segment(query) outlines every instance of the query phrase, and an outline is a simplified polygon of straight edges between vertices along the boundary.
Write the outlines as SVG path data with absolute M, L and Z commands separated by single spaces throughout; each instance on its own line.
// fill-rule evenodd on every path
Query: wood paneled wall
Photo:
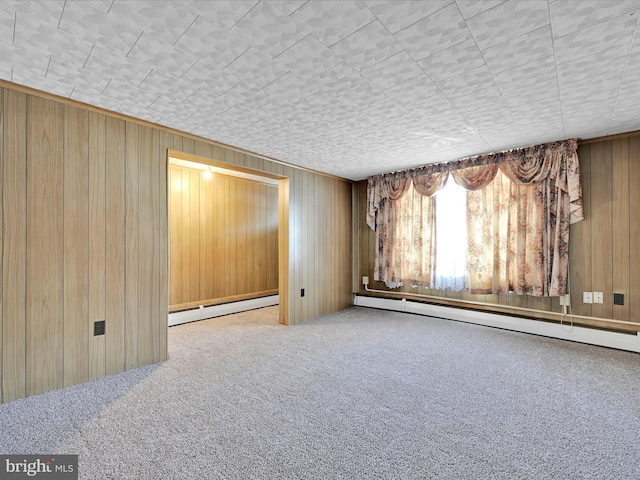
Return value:
M 572 314 L 604 320 L 578 320 L 574 323 L 621 330 L 640 331 L 640 276 L 634 273 L 640 270 L 640 223 L 635 212 L 640 204 L 640 135 L 630 135 L 580 144 L 578 151 L 581 165 L 585 220 L 572 225 L 570 231 L 570 285 Z M 499 295 L 478 295 L 441 289 L 414 288 L 406 286 L 396 291 L 437 296 L 440 303 L 463 305 L 465 301 L 486 302 L 496 307 L 468 306 L 542 319 L 557 320 L 557 316 L 511 309 L 515 307 L 543 311 L 562 312 L 558 298 L 544 298 L 511 294 Z M 362 276 L 370 276 L 370 289 L 387 290 L 383 282 L 373 282 L 373 269 L 375 254 L 375 234 L 366 224 L 366 181 L 354 184 L 354 231 L 358 232 L 355 244 L 354 291 L 365 294 L 361 280 Z M 600 291 L 604 293 L 604 304 L 583 304 L 583 291 Z M 625 305 L 613 305 L 613 293 L 625 294 Z M 614 323 L 610 319 L 638 323 L 634 325 Z
M 212 303 L 217 300 L 241 296 L 245 298 L 278 289 L 278 186 L 216 173 L 209 179 L 203 178 L 203 171 L 170 164 L 169 171 L 170 277 L 170 308 L 178 308 L 186 304 Z
M 5 82 L 0 83 L 0 193 L 2 224 L 0 269 L 0 403 L 161 361 L 167 358 L 167 312 L 169 300 L 169 247 L 167 193 L 167 151 L 172 150 L 282 176 L 287 188 L 280 191 L 280 227 L 289 242 L 279 242 L 280 255 L 288 255 L 288 268 L 284 275 L 286 291 L 280 290 L 283 322 L 293 324 L 351 306 L 351 182 L 299 169 L 228 148 L 216 143 Z M 93 322 L 106 319 L 106 335 L 93 337 Z

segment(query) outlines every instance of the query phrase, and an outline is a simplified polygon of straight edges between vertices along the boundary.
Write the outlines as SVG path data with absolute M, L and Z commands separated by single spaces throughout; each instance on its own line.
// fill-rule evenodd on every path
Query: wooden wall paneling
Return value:
M 93 339 L 89 337 L 89 207 L 93 199 L 89 191 L 89 116 L 87 111 L 66 104 L 64 108 L 63 193 L 63 246 L 64 250 L 63 263 L 63 342 L 63 385 L 68 386 L 89 380 L 89 343 Z M 91 231 L 91 236 L 98 236 L 102 235 L 102 239 L 93 239 L 93 242 L 104 244 L 103 228 L 96 225 L 99 221 L 100 213 L 92 210 L 97 216 L 90 226 L 97 226 L 97 231 Z M 104 168 L 104 152 L 101 158 L 92 159 L 92 167 Z M 92 298 L 95 302 L 95 308 L 104 310 L 104 299 Z M 96 291 L 97 297 L 105 293 Z
M 283 171 L 283 178 L 279 180 L 278 189 L 278 266 L 279 276 L 278 280 L 279 300 L 279 322 L 285 325 L 289 325 L 293 323 L 292 317 L 294 316 L 293 307 L 291 300 L 291 290 L 293 284 L 291 266 L 293 262 L 292 251 L 293 246 L 292 244 L 290 228 L 292 228 L 290 215 L 291 213 L 291 182 L 290 177 L 284 177 L 284 168 Z
M 94 379 L 106 376 L 106 335 L 94 336 L 92 326 L 95 321 L 106 320 L 106 176 L 106 116 L 90 111 L 88 121 L 88 193 L 89 197 L 88 208 L 88 316 L 86 323 L 86 333 L 88 337 L 89 355 L 88 378 Z
M 291 292 L 284 292 L 280 291 L 281 299 L 281 304 L 283 294 L 290 294 L 291 302 L 291 315 L 292 323 L 297 323 L 299 318 L 302 318 L 303 313 L 302 302 L 297 299 L 295 292 L 302 288 L 301 284 L 302 280 L 301 276 L 303 259 L 302 254 L 301 240 L 302 238 L 301 233 L 303 217 L 302 206 L 298 199 L 301 199 L 300 192 L 302 191 L 303 179 L 301 171 L 291 170 L 290 175 L 290 196 L 289 211 L 291 224 L 290 227 L 290 252 L 289 250 L 291 274 L 290 278 Z M 282 249 L 279 249 L 279 255 L 283 254 Z
M 26 310 L 27 360 L 27 396 L 63 387 L 63 179 L 63 104 L 31 96 L 27 99 L 27 135 L 29 147 L 27 151 L 27 296 Z
M 300 240 L 302 260 L 302 269 L 300 273 L 300 282 L 298 289 L 305 288 L 305 297 L 301 298 L 300 292 L 296 291 L 296 297 L 302 304 L 302 316 L 299 322 L 312 317 L 313 313 L 312 297 L 313 293 L 310 283 L 310 278 L 315 268 L 315 258 L 311 257 L 313 241 L 316 233 L 313 227 L 313 218 L 316 212 L 313 212 L 315 191 L 312 178 L 309 172 L 301 172 L 303 186 L 298 198 L 301 200 L 302 218 L 302 228 Z
M 178 151 L 184 151 L 183 148 L 183 136 L 178 134 L 172 134 L 172 149 Z
M 126 269 L 125 265 L 126 251 L 126 229 L 125 221 L 127 209 L 125 203 L 127 198 L 125 187 L 126 172 L 125 159 L 125 143 L 126 133 L 125 122 L 111 117 L 106 117 L 105 145 L 107 146 L 105 154 L 105 178 L 106 186 L 105 190 L 106 254 L 107 259 L 105 272 L 106 296 L 105 314 L 106 322 L 105 340 L 106 358 L 105 371 L 107 375 L 125 371 L 125 295 Z
M 625 304 L 629 305 L 630 316 L 629 320 L 640 323 L 640 275 L 637 274 L 640 270 L 640 222 L 637 221 L 637 210 L 640 203 L 640 135 L 636 135 L 629 138 L 629 184 L 634 187 L 630 189 L 629 196 L 629 213 L 630 217 L 629 228 L 629 236 L 630 240 L 629 253 L 629 262 L 631 275 L 629 281 L 629 294 L 625 296 Z
M 207 142 L 201 141 L 194 141 L 194 149 L 193 153 L 199 156 L 206 158 L 212 158 L 213 150 L 213 145 Z
M 263 184 L 258 184 L 258 197 L 257 204 L 259 215 L 259 226 L 258 230 L 259 234 L 257 241 L 258 272 L 256 290 L 263 291 L 267 289 L 267 260 L 268 256 L 267 245 L 269 234 L 268 230 L 267 213 L 268 200 L 267 191 L 267 186 Z
M 223 297 L 228 289 L 228 280 L 223 270 L 224 258 L 227 254 L 223 249 L 224 241 L 224 215 L 223 208 L 225 197 L 228 197 L 228 190 L 225 190 L 225 180 L 238 181 L 234 178 L 232 179 L 222 176 L 218 176 L 214 189 L 210 206 L 210 217 L 214 226 L 212 233 L 213 242 L 212 246 L 214 254 L 210 263 L 206 266 L 209 276 L 215 281 L 215 297 Z M 237 257 L 233 259 L 234 266 L 241 260 Z
M 611 141 L 593 143 L 591 147 L 591 169 L 592 179 L 596 177 L 597 181 L 592 183 L 591 194 L 591 209 L 593 221 L 591 225 L 591 243 L 592 283 L 593 291 L 604 292 L 604 304 L 592 304 L 592 317 L 611 318 L 613 310 L 612 305 L 612 280 L 613 262 L 612 251 L 613 247 L 612 236 L 613 229 L 612 186 L 612 145 Z
M 179 226 L 181 238 L 181 246 L 179 251 L 181 272 L 180 277 L 181 293 L 179 303 L 189 302 L 190 292 L 192 291 L 190 265 L 190 254 L 192 245 L 191 240 L 191 232 L 189 227 L 191 218 L 191 204 L 190 200 L 191 186 L 191 181 L 190 172 L 185 169 L 181 169 L 181 184 L 180 195 L 183 197 L 181 202 L 182 208 L 180 217 L 182 224 Z
M 157 172 L 156 164 L 158 153 L 158 131 L 142 125 L 139 129 L 139 214 L 138 236 L 139 248 L 138 266 L 139 284 L 138 292 L 139 298 L 138 325 L 138 365 L 152 364 L 157 356 L 157 346 L 158 334 L 156 329 L 158 313 L 158 259 L 157 239 L 159 232 L 157 221 L 159 208 L 158 203 Z
M 229 150 L 223 148 L 223 147 L 216 145 L 212 145 L 212 149 L 211 158 L 218 161 L 225 161 L 225 152 Z
M 186 302 L 196 301 L 200 299 L 200 239 L 201 235 L 200 200 L 200 189 L 203 179 L 201 172 L 190 170 L 184 170 L 183 175 L 187 172 L 189 179 L 189 188 L 185 192 L 187 196 L 185 201 L 189 204 L 187 223 L 184 228 L 188 234 L 188 259 L 186 259 L 188 266 L 188 270 L 189 288 L 187 297 L 184 298 Z
M 168 180 L 168 151 L 172 146 L 172 141 L 171 134 L 165 131 L 160 131 L 159 150 L 158 174 L 159 178 L 159 226 L 160 230 L 159 245 L 159 287 L 158 300 L 159 316 L 161 320 L 158 343 L 159 347 L 160 360 L 164 360 L 168 358 L 168 316 L 169 294 L 169 243 Z
M 182 245 L 182 196 L 181 192 L 182 186 L 182 169 L 173 165 L 169 165 L 169 218 L 170 236 L 169 243 L 170 255 L 169 253 L 170 263 L 169 272 L 170 284 L 169 303 L 172 305 L 183 303 L 182 296 L 182 282 L 175 279 L 182 279 L 182 254 L 183 250 Z
M 195 154 L 195 140 L 192 138 L 184 136 L 182 136 L 182 146 L 181 151 L 185 153 Z
M 230 230 L 232 225 L 235 221 L 235 217 L 230 216 L 231 205 L 237 203 L 231 196 L 231 178 L 227 176 L 221 176 L 220 181 L 222 186 L 221 191 L 224 192 L 220 201 L 220 236 L 219 236 L 221 248 L 225 253 L 222 257 L 218 267 L 219 277 L 225 280 L 223 282 L 222 296 L 234 295 L 235 289 L 231 284 L 231 270 L 235 270 L 235 266 L 233 263 L 230 255 L 232 247 Z
M 268 251 L 274 253 L 269 255 L 269 263 L 268 267 L 269 277 L 269 289 L 278 289 L 279 273 L 278 230 L 278 187 L 271 187 L 272 191 L 270 197 L 271 204 L 269 210 L 270 214 L 269 223 L 271 231 L 269 238 L 270 239 L 269 244 Z
M 232 163 L 236 165 L 243 166 L 247 165 L 244 163 L 246 162 L 245 155 L 244 153 L 238 151 L 234 151 L 233 154 L 233 159 Z
M 2 207 L 4 226 L 12 226 L 3 230 L 2 255 L 3 259 L 2 282 L 2 312 L 3 316 L 2 335 L 2 389 L 4 402 L 26 397 L 26 314 L 27 200 L 27 136 L 26 123 L 27 95 L 4 89 L 4 99 L 3 172 Z
M 140 141 L 139 126 L 131 122 L 126 122 L 125 131 L 125 203 L 126 207 L 125 218 L 125 334 L 125 369 L 132 369 L 139 365 L 138 353 L 139 341 L 139 316 L 140 306 L 139 302 L 140 286 L 139 260 L 140 256 L 140 237 L 139 233 L 140 217 L 139 209 L 140 181 L 140 160 L 139 147 Z
M 229 149 L 223 149 L 223 158 L 221 158 L 221 160 L 232 165 L 235 164 L 235 158 L 234 151 Z
M 591 209 L 591 144 L 578 146 L 578 155 L 580 163 L 583 198 L 584 220 L 571 225 L 570 230 L 569 273 L 569 286 L 571 297 L 571 312 L 577 315 L 590 316 L 592 312 L 591 304 L 583 304 L 583 291 L 592 291 L 591 254 L 591 227 L 594 221 Z
M 256 200 L 257 198 L 257 183 L 252 181 L 247 183 L 247 196 L 246 200 L 247 210 L 246 226 L 247 234 L 246 257 L 248 259 L 246 271 L 246 283 L 247 293 L 256 291 L 257 259 L 256 251 L 257 247 L 256 235 L 257 231 L 256 227 L 258 220 Z
M 630 270 L 630 208 L 629 197 L 630 193 L 629 138 L 621 138 L 612 141 L 612 189 L 613 227 L 612 231 L 613 253 L 612 265 L 613 269 L 612 290 L 609 300 L 613 303 L 613 293 L 622 293 L 627 297 L 629 292 Z M 630 316 L 629 303 L 625 301 L 624 305 L 612 305 L 614 319 L 628 321 Z
M 227 271 L 228 275 L 226 283 L 230 291 L 235 292 L 239 291 L 238 282 L 238 271 L 234 263 L 235 259 L 238 255 L 238 231 L 234 227 L 239 214 L 239 206 L 236 200 L 238 193 L 238 183 L 230 179 L 226 179 L 229 186 L 228 195 L 228 204 L 229 220 L 225 223 L 226 229 L 226 235 L 229 239 L 228 257 L 230 261 L 230 265 Z
M 249 205 L 247 204 L 248 188 L 248 182 L 237 182 L 237 217 L 238 221 L 235 227 L 236 231 L 236 242 L 237 240 L 236 258 L 248 258 L 248 242 L 247 229 L 243 226 L 247 225 L 249 213 Z M 240 262 L 238 265 L 236 282 L 238 294 L 248 293 L 247 277 L 248 267 L 247 262 Z
M 3 248 L 4 227 L 3 210 L 2 206 L 3 202 L 4 164 L 4 145 L 3 141 L 4 135 L 4 89 L 0 87 L 0 224 L 1 228 L 0 233 L 0 405 L 3 401 L 3 377 L 2 373 L 3 343 L 3 307 L 2 286 L 3 280 L 2 276 L 3 266 L 3 260 L 2 256 Z
M 340 243 L 338 237 L 342 211 L 338 203 L 339 191 L 338 189 L 339 185 L 337 180 L 328 177 L 324 177 L 328 183 L 327 200 L 332 209 L 327 214 L 326 219 L 329 223 L 327 230 L 327 245 L 325 249 L 326 255 L 326 259 L 336 256 L 340 259 L 340 254 L 339 249 Z M 321 301 L 321 305 L 325 305 L 324 314 L 327 314 L 338 309 L 339 301 L 338 302 L 339 289 L 341 285 L 339 273 L 335 262 L 329 262 L 325 261 L 324 264 L 327 268 L 324 276 L 325 280 L 323 284 L 328 292 L 328 302 Z
M 161 203 L 159 172 L 159 166 L 164 163 L 160 148 L 160 130 L 151 128 L 151 143 L 150 154 L 151 166 L 149 170 L 152 219 L 152 237 L 153 249 L 150 291 L 151 302 L 150 307 L 151 313 L 150 336 L 149 344 L 152 348 L 150 353 L 151 363 L 156 362 L 164 358 L 160 350 L 160 340 L 161 330 L 166 331 L 166 323 L 160 318 L 160 262 L 167 259 L 166 252 L 160 251 L 162 234 L 160 221 Z
M 211 267 L 214 263 L 214 258 L 216 250 L 214 242 L 215 229 L 218 227 L 215 223 L 214 211 L 217 193 L 220 188 L 219 183 L 219 175 L 214 174 L 210 180 L 200 178 L 201 186 L 199 190 L 200 201 L 199 204 L 200 228 L 199 232 L 200 252 L 199 280 L 200 284 L 199 295 L 195 300 L 216 298 L 219 294 L 215 289 L 214 278 Z

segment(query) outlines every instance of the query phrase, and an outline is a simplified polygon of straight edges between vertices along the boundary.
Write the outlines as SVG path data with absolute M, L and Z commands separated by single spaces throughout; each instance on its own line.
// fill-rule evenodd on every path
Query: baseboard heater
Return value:
M 168 325 L 172 326 L 195 321 L 203 320 L 245 311 L 279 304 L 279 295 L 270 295 L 267 296 L 249 299 L 208 306 L 202 306 L 194 307 L 189 309 L 171 313 L 168 316 Z
M 451 307 L 408 301 L 404 299 L 394 299 L 355 295 L 354 305 L 359 306 L 410 313 L 459 321 L 509 330 L 555 338 L 640 353 L 640 332 L 635 334 L 624 334 L 575 326 L 565 323 L 554 323 L 537 321 L 505 315 L 474 311 Z

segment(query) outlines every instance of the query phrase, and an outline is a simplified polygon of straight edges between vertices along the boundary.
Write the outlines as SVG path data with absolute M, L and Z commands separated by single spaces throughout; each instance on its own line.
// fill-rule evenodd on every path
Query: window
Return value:
M 450 288 L 457 291 L 464 289 L 468 284 L 467 251 L 466 190 L 459 185 L 450 177 L 446 186 L 438 191 L 435 196 L 436 241 L 435 254 L 435 287 L 441 289 Z

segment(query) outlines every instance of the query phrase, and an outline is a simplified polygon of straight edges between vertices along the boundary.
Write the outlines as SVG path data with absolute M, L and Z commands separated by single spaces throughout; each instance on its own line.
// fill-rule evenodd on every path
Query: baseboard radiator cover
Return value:
M 262 297 L 208 306 L 201 306 L 186 310 L 176 312 L 168 314 L 168 326 L 172 326 L 232 314 L 279 304 L 279 295 L 271 295 Z
M 354 299 L 354 305 L 379 309 L 410 313 L 453 320 L 525 333 L 538 335 L 633 352 L 640 353 L 640 333 L 635 334 L 625 334 L 575 326 L 568 323 L 553 323 L 490 313 L 416 302 L 404 299 L 394 299 L 356 295 Z

